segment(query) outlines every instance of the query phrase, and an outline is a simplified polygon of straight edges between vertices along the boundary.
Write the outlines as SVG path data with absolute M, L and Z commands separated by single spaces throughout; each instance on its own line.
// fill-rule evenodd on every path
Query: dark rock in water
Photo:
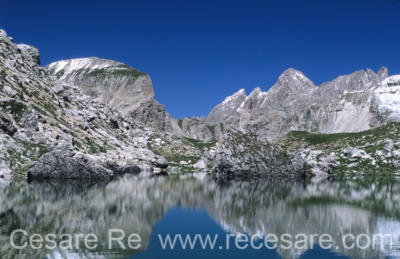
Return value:
M 160 157 L 155 157 L 155 159 L 156 160 L 152 161 L 152 165 L 157 168 L 164 169 L 166 169 L 168 166 L 168 162 L 164 157 L 158 156 Z
M 76 154 L 72 151 L 67 149 L 56 149 L 45 154 L 36 162 L 33 165 L 28 172 L 28 180 L 35 179 L 49 179 L 53 178 L 62 179 L 107 179 L 113 177 L 115 173 L 92 160 L 90 157 L 82 154 Z
M 138 166 L 133 164 L 129 164 L 128 162 L 128 164 L 122 167 L 120 171 L 123 174 L 139 174 L 141 172 L 141 168 Z

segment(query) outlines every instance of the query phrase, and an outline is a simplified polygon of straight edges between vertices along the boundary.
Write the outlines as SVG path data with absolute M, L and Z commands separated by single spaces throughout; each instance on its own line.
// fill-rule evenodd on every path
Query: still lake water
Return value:
M 400 258 L 400 181 L 393 178 L 376 179 L 364 178 L 342 181 L 322 181 L 317 183 L 284 179 L 273 179 L 253 181 L 234 181 L 220 185 L 205 174 L 154 176 L 143 173 L 136 176 L 130 175 L 108 182 L 77 182 L 73 181 L 49 182 L 14 182 L 6 186 L 0 186 L 0 258 L 158 258 L 333 258 Z M 323 249 L 317 245 L 312 248 L 293 247 L 289 249 L 284 249 L 278 245 L 278 249 L 267 249 L 264 245 L 260 249 L 235 247 L 235 237 L 226 242 L 226 234 L 245 233 L 248 237 L 257 233 L 260 237 L 253 242 L 258 245 L 264 244 L 264 238 L 266 234 L 284 235 L 306 234 L 306 236 L 328 234 L 332 237 L 335 245 L 332 249 Z M 10 243 L 10 234 L 16 229 L 23 229 L 30 235 L 37 233 L 41 235 L 54 234 L 58 237 L 64 234 L 95 234 L 98 238 L 96 249 L 86 249 L 82 240 L 69 249 L 13 249 Z M 179 247 L 163 249 L 159 237 L 165 237 L 168 233 L 172 238 L 176 234 L 189 235 L 193 237 L 197 234 L 205 238 L 208 233 L 213 238 L 218 235 L 217 245 L 212 249 L 208 246 L 205 250 L 198 245 L 193 249 Z M 376 247 L 345 249 L 341 246 L 343 236 L 350 233 L 354 235 L 365 234 L 373 240 L 372 235 L 379 233 L 393 235 L 393 249 Z M 122 249 L 116 242 L 110 250 L 108 244 L 109 229 L 120 229 L 128 235 L 135 232 L 142 238 L 140 250 Z M 22 235 L 15 235 L 16 244 L 23 244 L 27 238 Z

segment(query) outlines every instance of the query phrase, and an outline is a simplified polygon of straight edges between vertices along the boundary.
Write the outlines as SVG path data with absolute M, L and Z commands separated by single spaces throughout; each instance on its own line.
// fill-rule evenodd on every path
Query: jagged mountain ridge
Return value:
M 317 86 L 301 72 L 291 68 L 287 70 L 279 77 L 277 82 L 266 92 L 257 87 L 247 96 L 242 90 L 227 98 L 213 109 L 205 120 L 208 125 L 215 125 L 222 122 L 225 129 L 240 128 L 256 131 L 273 139 L 293 130 L 300 130 L 324 133 L 353 132 L 365 130 L 382 125 L 388 122 L 399 118 L 400 104 L 398 96 L 400 92 L 397 86 L 398 76 L 389 77 L 387 68 L 382 68 L 376 73 L 369 69 L 358 71 L 348 75 L 341 76 L 330 82 Z M 237 96 L 240 96 L 239 100 L 232 105 L 233 100 L 238 100 Z M 223 118 L 215 115 L 224 114 Z
M 398 102 L 392 87 L 386 89 L 382 84 L 388 77 L 388 68 L 383 68 L 376 73 L 369 69 L 365 71 L 361 70 L 348 75 L 340 76 L 332 81 L 317 86 L 301 72 L 291 68 L 282 73 L 275 84 L 266 92 L 257 87 L 247 96 L 243 88 L 227 98 L 213 109 L 205 119 L 185 118 L 180 120 L 172 118 L 161 104 L 155 99 L 153 87 L 149 76 L 119 62 L 96 58 L 83 58 L 55 62 L 47 66 L 47 70 L 61 82 L 71 83 L 80 87 L 88 94 L 118 110 L 124 115 L 128 114 L 137 121 L 143 123 L 147 126 L 181 136 L 207 141 L 214 140 L 221 140 L 224 130 L 240 128 L 257 132 L 272 140 L 294 130 L 301 130 L 324 133 L 353 132 L 370 129 L 384 124 L 399 117 L 396 113 Z

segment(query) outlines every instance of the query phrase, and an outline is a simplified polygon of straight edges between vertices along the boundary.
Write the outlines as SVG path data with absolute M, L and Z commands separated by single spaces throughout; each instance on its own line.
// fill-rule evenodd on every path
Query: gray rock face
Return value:
M 4 161 L 0 161 L 0 186 L 5 183 L 8 183 L 12 178 L 12 173 L 10 169 L 9 169 L 7 165 L 5 165 Z
M 292 130 L 300 130 L 325 133 L 350 132 L 355 132 L 369 129 L 400 118 L 400 106 L 398 100 L 400 89 L 396 84 L 397 76 L 388 77 L 388 68 L 383 68 L 376 73 L 370 70 L 355 72 L 349 75 L 341 76 L 330 82 L 317 86 L 302 73 L 293 69 L 289 69 L 282 74 L 274 86 L 268 91 L 264 92 L 258 87 L 243 99 L 243 94 L 236 93 L 214 108 L 205 121 L 211 125 L 216 122 L 222 122 L 225 129 L 241 128 L 254 131 L 266 136 L 270 139 L 274 139 Z M 225 118 L 215 114 L 222 114 L 227 110 Z
M 149 76 L 122 63 L 93 57 L 94 58 L 83 58 L 59 61 L 50 64 L 46 67 L 50 74 L 55 76 L 60 81 L 76 85 L 83 89 L 84 93 L 94 98 L 98 98 L 103 102 L 118 110 L 124 115 L 136 109 L 143 103 L 150 99 L 154 98 L 154 94 L 151 80 Z
M 215 139 L 215 135 L 219 132 L 215 132 L 214 128 L 215 127 L 206 125 L 202 120 L 195 118 L 184 118 L 180 120 L 179 119 L 178 123 L 180 130 L 183 131 L 183 136 L 188 136 L 195 139 L 199 139 L 205 141 L 211 141 Z
M 157 129 L 164 130 L 166 130 L 166 118 L 167 114 L 163 105 L 159 103 L 154 99 L 150 99 L 140 104 L 138 108 L 130 112 L 129 116 L 140 122 L 142 122 L 147 126 Z
M 15 134 L 17 132 L 17 128 L 14 119 L 10 116 L 8 114 L 0 113 L 0 130 L 1 130 L 5 133 L 11 136 Z
M 24 44 L 17 44 L 16 47 L 17 47 L 19 52 L 24 55 L 26 56 L 30 56 L 34 62 L 38 65 L 40 65 L 40 57 L 38 49 L 32 46 Z
M 231 116 L 236 113 L 237 110 L 246 98 L 247 97 L 244 89 L 242 89 L 237 92 L 231 96 L 227 97 L 223 102 L 215 107 L 209 114 L 206 119 L 206 123 L 209 125 L 214 125 L 223 122 Z
M 73 151 L 66 149 L 57 149 L 43 155 L 28 171 L 28 180 L 33 179 L 104 179 L 108 179 L 114 176 L 114 172 L 102 166 L 90 157 L 85 155 L 76 155 Z
M 221 143 L 217 143 L 216 148 L 204 156 L 210 168 L 212 166 L 212 173 L 217 179 L 242 178 L 264 177 L 273 176 L 301 176 L 305 174 L 305 162 L 299 157 L 291 155 L 280 148 L 270 143 L 265 139 L 254 134 L 242 131 L 228 131 L 225 135 Z
M 97 58 L 80 58 L 78 59 L 64 60 L 52 63 L 46 66 L 47 71 L 60 82 L 55 91 L 59 94 L 64 92 L 63 84 L 73 84 L 79 86 L 85 94 L 98 99 L 99 101 L 108 105 L 113 109 L 118 110 L 124 116 L 130 116 L 137 122 L 158 130 L 166 131 L 176 135 L 206 140 L 214 139 L 212 133 L 204 123 L 199 124 L 196 120 L 185 118 L 184 127 L 180 127 L 177 120 L 171 117 L 165 110 L 164 106 L 155 99 L 153 87 L 150 76 L 126 65 L 115 61 Z M 67 94 L 65 97 L 70 98 Z

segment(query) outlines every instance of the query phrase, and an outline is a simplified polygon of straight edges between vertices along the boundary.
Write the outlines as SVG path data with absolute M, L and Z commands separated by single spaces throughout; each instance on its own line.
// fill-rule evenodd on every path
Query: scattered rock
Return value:
M 265 139 L 254 134 L 239 130 L 228 132 L 221 143 L 217 143 L 215 151 L 207 160 L 210 166 L 212 166 L 212 172 L 215 177 L 219 179 L 263 177 L 274 176 L 282 176 L 297 177 L 305 174 L 305 163 L 303 159 L 297 156 L 288 153 L 276 146 L 270 143 Z

